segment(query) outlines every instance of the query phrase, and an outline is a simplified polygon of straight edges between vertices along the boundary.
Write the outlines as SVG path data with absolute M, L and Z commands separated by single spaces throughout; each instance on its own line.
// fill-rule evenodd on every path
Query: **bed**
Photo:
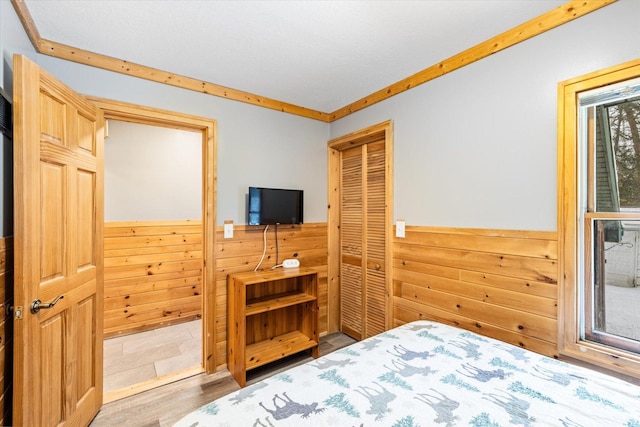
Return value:
M 443 324 L 422 320 L 406 324 L 263 380 L 205 405 L 181 419 L 175 426 L 396 426 L 400 427 L 441 425 L 446 426 L 615 426 L 640 427 L 640 387 L 606 375 L 540 355 L 506 343 Z

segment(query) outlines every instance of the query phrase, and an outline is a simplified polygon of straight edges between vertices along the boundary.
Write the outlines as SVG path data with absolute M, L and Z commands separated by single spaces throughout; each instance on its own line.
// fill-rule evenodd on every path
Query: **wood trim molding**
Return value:
M 137 123 L 170 127 L 201 132 L 202 136 L 202 162 L 203 174 L 202 201 L 203 211 L 202 215 L 203 235 L 203 324 L 205 340 L 203 347 L 205 369 L 207 373 L 215 372 L 218 356 L 216 352 L 216 337 L 215 328 L 216 306 L 215 270 L 216 235 L 215 231 L 216 217 L 217 149 L 217 122 L 213 119 L 142 106 L 95 97 L 86 98 L 103 110 L 105 119 L 125 120 Z
M 582 92 L 640 77 L 640 58 L 624 63 L 558 83 L 558 252 L 558 343 L 559 351 L 562 356 L 578 360 L 640 379 L 640 355 L 630 353 L 584 340 L 580 336 L 579 326 L 580 312 L 579 305 L 580 283 L 580 257 L 578 241 L 581 226 L 577 200 L 578 196 L 578 113 L 577 96 Z
M 196 79 L 171 73 L 142 65 L 79 49 L 47 40 L 41 39 L 37 47 L 39 53 L 106 70 L 190 90 L 266 108 L 317 120 L 328 122 L 329 114 L 280 101 Z
M 39 51 L 38 46 L 40 42 L 41 38 L 33 19 L 28 10 L 26 5 L 23 0 L 11 0 L 12 5 L 13 5 L 16 12 L 30 41 L 35 49 Z
M 360 145 L 362 145 L 385 138 L 386 132 L 392 132 L 392 120 L 388 120 L 383 122 L 333 139 L 328 142 L 328 147 L 335 150 L 340 151 Z
M 10 0 L 31 42 L 38 53 L 106 70 L 219 97 L 330 123 L 427 82 L 484 58 L 613 3 L 618 0 L 571 0 L 559 7 L 554 9 L 449 58 L 341 108 L 331 113 L 322 112 L 212 83 L 175 74 L 138 64 L 65 45 L 41 38 L 26 5 L 23 0 Z
M 328 259 L 327 274 L 329 310 L 328 317 L 328 334 L 340 330 L 340 257 L 341 253 L 340 244 L 341 182 L 341 151 L 384 139 L 385 145 L 385 223 L 384 227 L 386 235 L 390 237 L 385 242 L 385 290 L 388 297 L 386 303 L 386 310 L 390 315 L 393 311 L 392 289 L 393 285 L 393 202 L 393 123 L 391 119 L 331 140 L 327 142 L 328 166 L 328 231 Z M 386 321 L 386 328 L 390 330 L 392 318 L 391 314 Z
M 329 122 L 329 114 L 307 108 L 208 82 L 179 75 L 97 53 L 77 48 L 41 38 L 27 7 L 23 0 L 11 0 L 22 24 L 31 42 L 38 53 L 106 70 L 198 92 L 279 111 L 325 122 Z
M 202 220 L 191 220 L 154 220 L 146 221 L 148 220 L 141 221 L 137 220 L 131 221 L 113 221 L 105 222 L 108 226 L 113 227 L 136 227 L 142 225 L 147 226 L 158 226 L 160 227 L 165 226 L 188 225 L 202 225 Z
M 468 49 L 402 80 L 373 93 L 330 114 L 330 123 L 363 109 L 451 72 L 529 39 L 587 14 L 610 4 L 618 0 L 571 0 L 565 4 Z
M 410 226 L 406 225 L 406 231 L 419 232 L 440 233 L 454 235 L 466 235 L 490 237 L 496 237 L 521 239 L 557 240 L 558 236 L 558 231 L 515 230 L 507 229 L 492 229 L 470 228 L 443 227 L 427 226 Z

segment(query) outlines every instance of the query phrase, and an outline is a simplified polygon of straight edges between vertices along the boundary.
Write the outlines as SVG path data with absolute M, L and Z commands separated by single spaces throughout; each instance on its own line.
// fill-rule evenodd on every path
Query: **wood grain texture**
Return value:
M 215 245 L 217 162 L 217 124 L 214 119 L 100 98 L 91 97 L 87 98 L 103 111 L 106 119 L 119 120 L 153 126 L 167 127 L 201 133 L 202 139 L 203 177 L 202 200 L 202 232 L 200 236 L 192 234 L 184 236 L 184 250 L 193 250 L 201 245 L 202 251 L 202 259 L 203 306 L 202 318 L 206 320 L 203 324 L 204 329 L 203 334 L 204 363 L 206 372 L 213 373 L 217 365 L 216 357 L 215 326 L 216 291 L 215 286 Z M 144 246 L 159 247 L 160 240 L 147 232 L 147 236 L 124 237 L 139 254 L 149 253 L 149 249 L 143 250 Z M 177 262 L 171 268 L 156 266 L 158 271 L 152 271 L 158 280 L 163 280 L 163 286 L 168 286 L 166 281 L 182 277 L 182 270 L 174 268 L 181 263 Z M 137 276 L 138 282 L 149 285 L 148 277 Z M 109 242 L 117 248 L 122 244 L 114 239 Z M 164 243 L 177 238 L 162 236 Z M 166 221 L 156 221 L 155 226 L 167 225 Z M 193 261 L 185 260 L 183 264 L 193 264 Z M 183 270 L 192 270 L 185 265 Z M 111 246 L 109 255 L 117 255 L 111 251 Z M 120 277 L 120 281 L 130 280 Z M 130 255 L 125 253 L 119 255 Z M 155 240 L 156 244 L 151 243 Z
M 363 211 L 363 206 L 365 202 L 366 179 L 363 179 L 363 149 L 367 145 L 363 145 L 343 150 L 342 155 L 340 187 L 340 233 L 339 237 L 340 245 L 340 330 L 349 332 L 354 338 L 359 339 L 363 338 L 364 328 L 366 321 L 366 313 L 363 303 L 363 298 L 365 294 L 365 284 L 362 271 L 364 238 L 362 233 L 365 228 L 365 215 Z
M 104 55 L 94 52 L 84 50 L 41 38 L 36 46 L 39 53 L 74 62 L 106 70 L 152 81 L 231 100 L 313 119 L 325 122 L 329 122 L 329 115 L 323 112 L 239 90 L 161 70 Z
M 406 239 L 394 238 L 394 326 L 421 318 L 435 320 L 458 326 L 548 355 L 557 357 L 557 270 L 557 234 L 553 232 L 540 232 L 436 228 L 411 226 L 406 228 Z
M 365 337 L 390 328 L 392 323 L 392 281 L 393 249 L 390 238 L 393 228 L 393 121 L 386 121 L 328 141 L 328 186 L 329 190 L 328 231 L 329 259 L 328 263 L 329 301 L 329 333 L 339 330 L 345 331 L 353 337 Z M 368 322 L 368 312 L 372 317 L 373 322 Z
M 202 317 L 203 267 L 202 239 L 203 233 L 201 221 L 146 221 L 144 222 L 113 222 L 105 224 L 105 258 L 104 323 L 105 337 L 142 331 Z
M 47 425 L 53 420 L 60 425 L 86 425 L 98 411 L 102 402 L 102 373 L 103 231 L 103 155 L 104 121 L 102 111 L 24 56 L 14 54 L 14 188 L 15 192 L 14 243 L 15 305 L 26 309 L 35 300 L 59 302 L 45 310 L 14 318 L 13 425 Z
M 317 358 L 319 338 L 318 327 L 317 278 L 318 274 L 316 270 L 302 267 L 287 269 L 281 268 L 263 271 L 251 271 L 228 275 L 228 369 L 242 387 L 246 386 L 246 372 L 264 365 L 311 348 L 311 354 Z
M 12 313 L 7 311 L 7 307 L 13 306 L 13 237 L 4 237 L 0 239 L 0 302 L 2 305 L 0 307 L 0 425 L 10 425 L 12 420 L 11 416 L 12 408 L 12 382 L 13 376 L 12 372 L 13 362 L 13 330 Z
M 253 270 L 260 260 L 263 249 L 263 227 L 235 225 L 234 230 L 234 237 L 230 239 L 223 239 L 223 226 L 217 227 L 216 250 L 216 323 L 215 327 L 216 339 L 216 349 L 219 367 L 227 365 L 227 339 L 227 276 L 234 273 L 249 272 Z M 317 297 L 319 309 L 318 322 L 318 330 L 320 334 L 327 334 L 327 312 L 328 308 L 327 281 L 327 223 L 312 223 L 300 225 L 279 225 L 278 230 L 278 262 L 290 258 L 298 259 L 302 267 L 312 269 L 318 273 L 318 288 Z M 267 232 L 267 241 L 265 257 L 260 270 L 269 271 L 276 263 L 275 229 L 271 225 Z

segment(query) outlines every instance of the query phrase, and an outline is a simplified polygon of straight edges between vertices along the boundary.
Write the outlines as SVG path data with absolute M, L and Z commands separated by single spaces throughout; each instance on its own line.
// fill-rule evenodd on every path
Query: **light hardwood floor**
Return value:
M 226 369 L 225 370 L 211 375 L 200 374 L 104 405 L 90 426 L 95 427 L 125 425 L 129 427 L 158 426 L 171 426 L 181 418 L 192 411 L 209 402 L 241 388 Z M 306 351 L 249 372 L 247 376 L 247 385 L 312 359 Z M 336 333 L 320 338 L 320 354 L 325 355 L 355 342 L 353 339 L 341 333 Z
M 104 392 L 108 393 L 168 375 L 174 372 L 197 367 L 202 365 L 202 320 L 195 320 L 138 333 L 106 339 L 104 343 Z

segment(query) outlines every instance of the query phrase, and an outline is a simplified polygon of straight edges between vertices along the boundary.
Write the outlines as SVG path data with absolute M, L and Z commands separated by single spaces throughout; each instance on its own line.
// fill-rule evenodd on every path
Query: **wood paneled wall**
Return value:
M 202 317 L 202 276 L 203 260 L 202 243 L 203 237 L 201 221 L 145 221 L 143 222 L 117 222 L 105 223 L 104 331 L 105 337 L 151 329 Z
M 13 345 L 13 332 L 12 313 L 8 312 L 7 308 L 13 305 L 13 237 L 0 238 L 0 349 L 0 425 L 11 425 L 12 395 Z
M 407 226 L 405 239 L 394 238 L 394 275 L 393 312 L 394 326 L 421 318 L 452 324 L 551 356 L 557 356 L 557 233 L 546 232 L 462 229 Z M 200 317 L 202 278 L 202 224 L 195 221 L 180 222 L 134 222 L 105 224 L 105 335 L 116 334 L 121 325 L 129 325 L 129 330 L 140 330 L 171 322 Z M 226 365 L 227 293 L 226 278 L 229 273 L 253 270 L 261 258 L 263 247 L 263 227 L 235 226 L 233 239 L 223 239 L 223 226 L 216 227 L 216 334 L 218 367 Z M 327 223 L 278 227 L 278 261 L 295 257 L 303 265 L 319 271 L 320 334 L 327 333 L 327 312 L 339 308 L 328 306 L 327 283 Z M 0 409 L 4 420 L 10 419 L 12 358 L 10 318 L 4 316 L 6 305 L 12 303 L 13 281 L 13 246 L 11 238 L 0 239 L 0 299 L 3 303 L 0 349 Z M 262 269 L 268 269 L 275 265 L 276 251 L 274 227 L 270 225 Z M 162 308 L 168 299 L 172 308 Z
M 253 270 L 260 260 L 263 251 L 264 227 L 239 225 L 234 227 L 234 238 L 224 240 L 223 227 L 217 227 L 216 246 L 216 347 L 218 366 L 226 365 L 227 339 L 227 286 L 226 279 L 228 274 Z M 319 331 L 323 335 L 327 330 L 327 261 L 328 257 L 327 240 L 327 223 L 288 225 L 279 225 L 277 230 L 278 240 L 278 264 L 285 259 L 298 259 L 302 266 L 318 270 Z M 275 226 L 269 226 L 267 233 L 266 252 L 260 269 L 269 269 L 276 264 Z
M 414 227 L 407 227 L 405 239 L 394 239 L 394 326 L 421 318 L 452 324 L 547 355 L 557 357 L 557 232 L 543 232 Z
M 394 326 L 422 318 L 452 324 L 547 355 L 557 357 L 557 232 L 547 232 L 445 228 L 408 226 L 405 239 L 394 238 L 393 251 L 394 265 L 393 320 Z M 233 239 L 224 239 L 222 227 L 217 227 L 216 270 L 216 326 L 218 366 L 226 364 L 226 333 L 227 321 L 226 278 L 228 273 L 253 270 L 261 258 L 263 243 L 263 227 L 235 226 Z M 319 278 L 320 334 L 327 333 L 327 313 L 340 307 L 329 306 L 327 291 L 327 224 L 320 223 L 298 226 L 278 226 L 279 262 L 286 258 L 298 258 L 302 265 L 316 269 L 320 272 Z M 275 240 L 272 225 L 267 234 L 267 250 L 261 269 L 269 268 L 275 264 Z

